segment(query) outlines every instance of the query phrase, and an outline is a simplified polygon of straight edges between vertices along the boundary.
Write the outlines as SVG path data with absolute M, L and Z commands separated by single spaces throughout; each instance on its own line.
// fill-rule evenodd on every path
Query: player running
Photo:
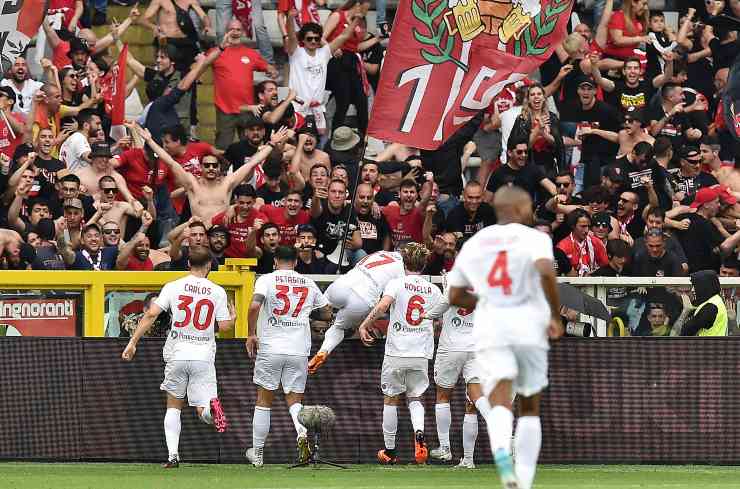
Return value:
M 440 443 L 439 448 L 431 450 L 430 455 L 434 459 L 451 462 L 450 435 L 451 417 L 450 398 L 460 375 L 464 378 L 467 390 L 467 399 L 463 424 L 463 455 L 457 467 L 461 468 L 474 469 L 474 453 L 478 432 L 478 417 L 475 409 L 485 418 L 490 408 L 489 400 L 482 393 L 477 366 L 474 358 L 475 342 L 472 335 L 475 311 L 448 305 L 442 319 L 443 323 L 436 354 L 434 366 L 434 381 L 437 386 L 435 412 L 438 439 Z M 446 305 L 447 300 L 443 299 Z
M 281 384 L 287 405 L 296 430 L 299 462 L 306 462 L 310 455 L 306 429 L 298 420 L 307 378 L 307 366 L 311 343 L 309 316 L 314 310 L 319 309 L 323 320 L 331 319 L 332 309 L 328 301 L 313 280 L 309 279 L 294 271 L 297 261 L 297 251 L 291 247 L 281 246 L 275 251 L 275 272 L 261 276 L 256 282 L 248 317 L 248 336 L 246 346 L 249 357 L 255 359 L 253 382 L 257 385 L 257 397 L 253 418 L 253 446 L 246 451 L 246 457 L 256 467 L 262 467 L 264 447 L 270 428 L 271 408 L 275 393 Z
M 539 412 L 540 393 L 548 384 L 548 335 L 554 340 L 564 333 L 559 314 L 559 301 L 553 263 L 552 243 L 548 235 L 526 226 L 532 222 L 532 203 L 528 194 L 518 187 L 503 187 L 496 192 L 493 201 L 499 224 L 484 228 L 465 243 L 448 276 L 450 304 L 468 309 L 477 308 L 473 334 L 476 341 L 476 360 L 481 373 L 483 391 L 493 406 L 486 417 L 491 447 L 503 486 L 507 489 L 530 489 L 534 479 L 542 436 Z M 519 395 L 519 415 L 515 434 L 516 468 L 513 467 L 510 449 L 513 421 L 511 389 Z
M 181 427 L 181 411 L 187 398 L 189 405 L 195 407 L 198 415 L 203 422 L 214 425 L 218 432 L 224 432 L 227 427 L 227 421 L 217 394 L 217 382 L 215 364 L 215 321 L 221 331 L 233 328 L 235 316 L 233 308 L 228 302 L 225 290 L 206 278 L 211 268 L 211 255 L 209 250 L 201 246 L 190 248 L 189 258 L 190 274 L 165 285 L 157 298 L 152 301 L 122 354 L 122 358 L 127 361 L 133 360 L 139 340 L 152 326 L 159 315 L 164 311 L 171 311 L 171 330 L 162 350 L 165 363 L 164 378 L 160 388 L 167 393 L 167 408 L 164 420 L 164 428 L 169 457 L 163 468 L 177 468 L 179 464 L 178 450 Z
M 331 353 L 344 339 L 346 331 L 353 331 L 368 314 L 373 307 L 378 301 L 387 284 L 393 279 L 404 276 L 403 257 L 397 252 L 380 251 L 369 255 L 364 258 L 351 270 L 347 274 L 340 277 L 330 285 L 326 291 L 326 296 L 333 307 L 339 309 L 332 324 L 325 333 L 323 342 L 319 350 L 309 362 L 309 373 L 313 374 L 324 364 Z
M 434 352 L 434 332 L 431 318 L 441 315 L 446 306 L 439 288 L 419 276 L 426 264 L 430 252 L 422 245 L 414 242 L 404 245 L 401 251 L 405 270 L 408 275 L 393 279 L 386 286 L 382 297 L 359 327 L 359 334 L 364 344 L 371 345 L 374 341 L 370 329 L 376 319 L 390 308 L 391 310 L 381 374 L 381 387 L 384 395 L 383 428 L 385 447 L 376 454 L 380 464 L 396 464 L 399 459 L 396 452 L 396 436 L 398 421 L 398 407 L 401 395 L 405 393 L 415 437 L 415 460 L 417 464 L 424 464 L 429 456 L 424 436 L 424 420 L 425 412 L 421 397 L 429 385 L 428 366 Z

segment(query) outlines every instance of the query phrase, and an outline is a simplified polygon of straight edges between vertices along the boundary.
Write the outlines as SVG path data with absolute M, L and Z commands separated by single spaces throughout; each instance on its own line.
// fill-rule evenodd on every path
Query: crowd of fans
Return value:
M 371 4 L 366 0 L 349 0 L 319 25 L 315 2 L 280 1 L 278 21 L 288 65 L 276 66 L 272 45 L 265 45 L 262 12 L 217 2 L 218 25 L 214 26 L 196 0 L 183 3 L 153 0 L 143 13 L 133 5 L 129 17 L 98 39 L 85 21 L 105 22 L 105 7 L 76 1 L 52 7 L 43 28 L 49 57 L 42 60 L 43 78 L 30 79 L 28 61 L 21 55 L 3 78 L 0 89 L 0 250 L 3 268 L 53 270 L 177 270 L 187 268 L 188 245 L 210 245 L 215 266 L 228 257 L 257 257 L 259 274 L 271 271 L 277 245 L 295 245 L 299 250 L 299 273 L 333 273 L 347 269 L 371 252 L 396 249 L 410 240 L 426 244 L 433 251 L 425 273 L 438 274 L 450 269 L 461 245 L 478 230 L 497 221 L 489 201 L 500 186 L 514 184 L 527 189 L 536 203 L 535 226 L 553 237 L 559 275 L 677 277 L 708 268 L 727 276 L 738 276 L 737 246 L 740 242 L 740 180 L 734 166 L 735 150 L 719 102 L 735 52 L 737 31 L 713 28 L 705 21 L 722 13 L 740 16 L 738 5 L 715 0 L 681 15 L 677 33 L 668 27 L 662 12 L 648 10 L 646 0 L 625 0 L 619 11 L 607 0 L 593 26 L 578 23 L 536 75 L 506 87 L 490 105 L 434 152 L 389 142 L 376 154 L 364 151 L 363 139 L 389 32 L 385 26 L 370 34 L 364 18 Z M 148 102 L 138 119 L 126 122 L 127 134 L 111 138 L 111 80 L 124 32 L 135 23 L 153 30 L 154 67 L 146 67 L 128 52 L 129 92 L 143 79 Z M 213 72 L 216 137 L 213 145 L 192 138 L 198 120 L 195 84 L 209 67 Z M 330 90 L 335 109 L 328 113 L 325 90 Z M 477 171 L 468 165 L 474 155 L 482 161 Z M 255 71 L 270 76 L 255 85 Z M 284 100 L 278 96 L 280 84 L 288 88 Z M 259 51 L 248 47 L 255 37 Z

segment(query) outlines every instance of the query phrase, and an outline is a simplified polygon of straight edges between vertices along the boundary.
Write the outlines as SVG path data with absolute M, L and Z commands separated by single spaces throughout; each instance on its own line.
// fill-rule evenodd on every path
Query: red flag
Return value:
M 128 46 L 126 43 L 120 52 L 117 63 L 110 70 L 112 77 L 110 85 L 110 94 L 111 138 L 116 141 L 126 134 L 125 129 L 123 125 L 125 116 L 126 84 L 126 62 L 128 51 Z M 106 112 L 108 103 L 106 100 Z
M 545 61 L 565 35 L 573 0 L 400 0 L 388 52 L 385 59 L 367 133 L 375 137 L 424 149 L 436 149 L 461 126 L 490 105 L 493 99 L 504 87 L 529 75 Z

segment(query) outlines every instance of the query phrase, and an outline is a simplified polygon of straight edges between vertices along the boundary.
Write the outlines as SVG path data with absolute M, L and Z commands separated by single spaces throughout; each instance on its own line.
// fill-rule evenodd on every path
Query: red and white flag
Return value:
M 23 53 L 27 46 L 38 31 L 43 21 L 47 8 L 47 0 L 4 0 L 0 12 L 0 49 L 3 74 L 12 66 L 18 56 Z
M 564 38 L 573 0 L 400 0 L 387 55 L 382 68 L 377 94 L 370 119 L 368 133 L 378 139 L 402 143 L 413 147 L 434 150 L 479 112 L 488 108 L 495 96 L 506 86 L 526 77 L 548 59 L 557 44 Z
M 111 118 L 111 125 L 110 136 L 115 141 L 126 135 L 126 130 L 124 125 L 125 113 L 126 89 L 126 62 L 128 51 L 128 46 L 126 43 L 120 52 L 117 63 L 111 68 L 109 74 L 111 75 L 110 86 L 110 96 L 109 101 L 104 98 L 107 111 Z M 107 109 L 110 102 L 110 110 Z

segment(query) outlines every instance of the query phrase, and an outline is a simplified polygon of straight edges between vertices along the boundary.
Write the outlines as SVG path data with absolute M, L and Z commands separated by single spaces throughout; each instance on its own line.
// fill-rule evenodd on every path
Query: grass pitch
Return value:
M 0 468 L 0 489 L 158 489 L 162 488 L 229 489 L 386 489 L 472 489 L 501 487 L 495 469 L 490 465 L 484 465 L 475 470 L 454 470 L 447 466 L 407 466 L 383 467 L 372 465 L 352 465 L 348 470 L 306 468 L 287 470 L 285 466 L 266 466 L 260 470 L 247 465 L 220 465 L 182 464 L 179 469 L 165 470 L 154 464 L 111 464 L 1 463 Z M 661 489 L 736 489 L 740 483 L 740 467 L 685 466 L 558 466 L 539 466 L 534 489 L 626 489 L 630 488 Z

